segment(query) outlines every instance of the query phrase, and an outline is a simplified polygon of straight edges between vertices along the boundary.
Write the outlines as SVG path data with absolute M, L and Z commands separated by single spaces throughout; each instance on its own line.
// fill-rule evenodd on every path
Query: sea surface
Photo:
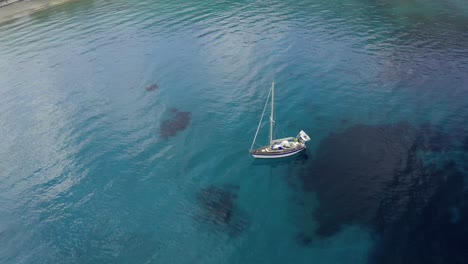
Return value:
M 468 263 L 468 14 L 467 0 L 310 0 L 286 1 L 80 0 L 0 24 L 0 263 L 431 263 Z M 302 128 L 312 138 L 305 153 L 288 159 L 263 161 L 253 159 L 248 153 L 273 79 L 275 83 L 276 137 L 295 136 Z M 268 143 L 268 118 L 264 119 L 257 144 Z

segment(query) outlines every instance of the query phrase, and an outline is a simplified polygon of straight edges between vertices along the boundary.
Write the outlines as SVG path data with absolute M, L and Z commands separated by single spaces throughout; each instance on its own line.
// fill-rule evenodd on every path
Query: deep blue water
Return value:
M 79 0 L 0 25 L 0 263 L 468 263 L 468 3 L 459 0 L 403 1 L 396 0 L 296 1 L 134 1 Z M 294 135 L 303 128 L 311 137 L 306 154 L 284 160 L 255 162 L 248 152 L 272 80 L 276 81 L 276 116 L 279 135 Z M 266 143 L 266 126 L 258 137 Z

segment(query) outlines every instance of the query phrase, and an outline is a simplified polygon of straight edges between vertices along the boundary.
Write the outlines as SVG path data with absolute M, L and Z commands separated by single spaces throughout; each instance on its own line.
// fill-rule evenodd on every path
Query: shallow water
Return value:
M 458 0 L 432 1 L 256 1 L 125 1 L 86 0 L 73 2 L 0 25 L 0 246 L 0 263 L 311 263 L 467 263 L 467 234 L 468 94 L 468 4 Z M 294 135 L 302 128 L 312 137 L 305 154 L 280 161 L 255 161 L 247 154 L 272 80 L 276 81 L 276 112 L 278 136 Z M 266 143 L 267 127 L 258 136 Z

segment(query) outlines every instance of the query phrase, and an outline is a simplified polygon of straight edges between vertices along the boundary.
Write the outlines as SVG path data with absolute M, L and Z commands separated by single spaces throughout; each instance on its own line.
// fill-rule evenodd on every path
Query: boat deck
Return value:
M 305 149 L 306 148 L 305 144 L 301 143 L 297 143 L 294 147 L 279 149 L 273 149 L 269 146 L 265 146 L 254 150 L 250 153 L 255 157 L 259 157 L 259 158 L 263 157 L 267 158 L 272 157 L 283 157 L 292 155 L 301 151 Z

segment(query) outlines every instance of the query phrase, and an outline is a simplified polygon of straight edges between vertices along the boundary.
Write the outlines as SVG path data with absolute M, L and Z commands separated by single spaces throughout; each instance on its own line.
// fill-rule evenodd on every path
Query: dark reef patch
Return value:
M 430 125 L 413 126 L 408 123 L 396 123 L 398 124 L 373 126 L 361 125 L 352 126 L 341 133 L 331 134 L 320 143 L 315 160 L 299 175 L 305 198 L 308 192 L 314 192 L 319 203 L 310 221 L 318 223 L 318 228 L 313 232 L 322 237 L 327 237 L 337 234 L 343 226 L 356 224 L 373 230 L 377 240 L 374 252 L 370 258 L 371 263 L 465 263 L 468 259 L 468 232 L 468 194 L 463 167 L 467 162 L 463 155 L 458 154 L 461 147 L 454 142 L 460 141 L 445 133 L 440 128 Z M 308 235 L 299 235 L 296 239 L 300 245 L 307 245 Z
M 172 108 L 171 110 L 171 114 L 172 118 L 166 120 L 161 124 L 160 129 L 160 135 L 164 138 L 168 138 L 174 136 L 179 132 L 185 130 L 189 125 L 191 121 L 191 113 L 189 112 L 185 112 L 177 110 L 179 109 Z
M 197 219 L 202 221 L 202 222 L 211 224 L 227 233 L 232 237 L 238 236 L 248 227 L 248 221 L 246 215 L 239 210 L 236 204 L 237 195 L 236 193 L 239 188 L 237 185 L 229 185 L 224 187 L 210 186 L 201 189 L 197 195 L 197 200 L 200 205 L 200 211 L 197 215 Z
M 146 87 L 146 91 L 155 91 L 159 89 L 159 85 L 157 84 L 152 84 Z

